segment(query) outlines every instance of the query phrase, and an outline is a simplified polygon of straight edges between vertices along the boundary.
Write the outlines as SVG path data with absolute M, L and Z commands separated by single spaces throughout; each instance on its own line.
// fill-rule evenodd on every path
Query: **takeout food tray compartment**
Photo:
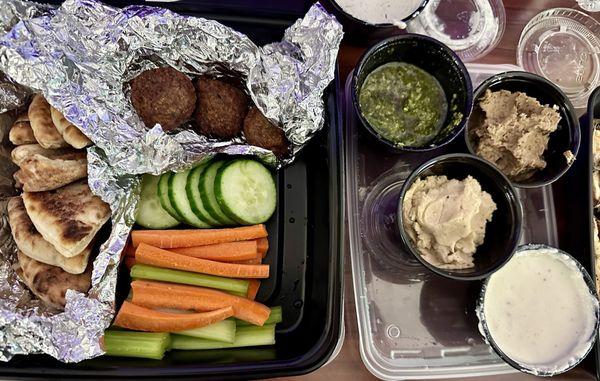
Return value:
M 427 379 L 491 375 L 517 372 L 497 356 L 479 333 L 474 306 L 482 283 L 450 280 L 434 274 L 403 250 L 396 222 L 396 214 L 399 195 L 404 181 L 417 166 L 434 157 L 453 152 L 468 153 L 463 136 L 458 136 L 450 145 L 425 153 L 390 153 L 367 137 L 367 133 L 353 112 L 349 80 L 346 87 L 344 110 L 347 118 L 344 138 L 346 156 L 347 212 L 352 269 L 360 337 L 359 344 L 362 359 L 368 369 L 376 376 L 383 379 Z M 565 175 L 551 186 L 531 189 L 517 189 L 523 209 L 523 225 L 520 243 L 543 243 L 568 251 L 590 271 L 590 227 L 587 217 L 590 213 L 589 192 L 589 179 L 586 173 L 587 157 L 580 152 L 577 161 Z M 495 65 L 466 64 L 475 86 L 489 76 L 513 68 Z M 588 356 L 585 367 L 595 373 L 592 356 Z M 587 136 L 587 127 L 582 125 L 582 136 Z
M 294 163 L 279 171 L 276 177 L 278 193 L 277 210 L 267 225 L 270 247 L 265 262 L 271 266 L 271 278 L 262 282 L 257 300 L 271 306 L 282 305 L 284 321 L 277 328 L 275 346 L 265 347 L 202 351 L 170 351 L 161 361 L 129 358 L 101 357 L 74 364 L 63 364 L 45 355 L 17 356 L 9 362 L 0 364 L 0 378 L 21 379 L 83 378 L 90 379 L 124 378 L 179 379 L 252 379 L 303 374 L 317 369 L 329 359 L 338 343 L 342 330 L 342 240 L 340 230 L 343 219 L 342 171 L 340 117 L 336 107 L 339 90 L 338 75 L 325 92 L 326 123 L 324 127 L 305 148 Z M 249 3 L 234 1 L 244 13 L 231 12 L 223 19 L 206 13 L 202 2 L 185 1 L 180 3 L 150 4 L 168 8 L 179 13 L 213 18 L 247 35 L 259 45 L 280 40 L 285 29 L 309 7 L 309 3 L 283 8 L 290 1 L 285 1 L 276 8 L 282 11 L 253 14 Z M 117 306 L 126 298 L 128 290 L 127 273 L 122 271 L 117 288 Z M 138 2 L 107 1 L 109 5 L 122 6 Z M 208 10 L 219 10 L 215 2 L 208 2 Z

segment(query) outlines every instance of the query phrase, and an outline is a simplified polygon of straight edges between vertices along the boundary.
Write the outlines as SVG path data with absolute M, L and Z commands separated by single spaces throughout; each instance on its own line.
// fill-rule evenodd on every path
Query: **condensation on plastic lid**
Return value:
M 438 40 L 454 50 L 463 61 L 467 62 L 475 60 L 483 56 L 493 49 L 499 42 L 504 32 L 505 26 L 505 12 L 502 0 L 431 0 L 420 15 L 408 24 L 408 30 L 414 33 L 425 34 Z
M 563 90 L 576 108 L 586 107 L 590 93 L 600 84 L 600 23 L 584 13 L 573 9 L 563 8 L 554 8 L 542 12 L 537 15 L 526 25 L 521 34 L 517 50 L 517 63 L 524 69 L 544 76 L 553 82 Z

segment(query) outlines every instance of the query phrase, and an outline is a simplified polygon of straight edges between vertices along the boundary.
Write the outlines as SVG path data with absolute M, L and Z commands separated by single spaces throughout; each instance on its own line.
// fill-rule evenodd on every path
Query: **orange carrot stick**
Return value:
M 262 258 L 255 258 L 247 260 L 233 262 L 239 264 L 254 265 L 258 265 L 262 264 Z
M 185 314 L 170 313 L 157 311 L 147 308 L 125 301 L 121 307 L 114 321 L 114 325 L 124 328 L 140 331 L 155 332 L 175 332 L 190 329 L 203 327 L 217 322 L 233 316 L 233 308 L 229 306 L 216 310 L 208 312 Z
M 249 282 L 248 288 L 247 295 L 246 297 L 250 300 L 255 300 L 257 294 L 261 283 L 260 281 L 255 279 L 250 279 Z
M 162 248 L 177 248 L 198 246 L 221 243 L 249 240 L 267 237 L 268 234 L 264 225 L 260 224 L 259 225 L 247 226 L 235 228 L 213 229 L 165 230 L 137 230 L 132 232 L 131 236 L 134 247 L 136 247 L 143 242 L 152 246 Z
M 239 278 L 269 278 L 269 265 L 249 265 L 226 263 L 207 260 L 174 253 L 169 251 L 153 247 L 142 242 L 136 249 L 135 259 L 137 263 L 145 264 L 159 267 L 173 269 L 226 277 Z
M 269 248 L 269 243 L 268 238 L 264 237 L 265 238 L 260 238 L 256 240 L 257 242 L 257 247 L 258 251 L 261 255 L 262 258 L 264 258 Z
M 256 258 L 258 254 L 257 243 L 255 239 L 246 241 L 232 242 L 200 246 L 181 248 L 173 248 L 168 250 L 183 255 L 199 258 L 224 262 L 232 262 Z
M 228 306 L 233 307 L 235 317 L 253 324 L 262 326 L 269 316 L 271 310 L 262 304 L 237 296 L 211 289 L 199 287 L 160 282 L 141 280 L 136 280 L 131 283 L 132 291 L 132 303 L 149 308 L 170 308 L 203 311 L 209 311 Z

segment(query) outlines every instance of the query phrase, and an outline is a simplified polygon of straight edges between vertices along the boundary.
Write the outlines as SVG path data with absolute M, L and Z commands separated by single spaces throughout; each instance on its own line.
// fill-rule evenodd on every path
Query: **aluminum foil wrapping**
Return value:
M 112 229 L 94 262 L 91 290 L 87 296 L 69 290 L 65 311 L 59 313 L 48 309 L 32 297 L 15 273 L 15 248 L 4 212 L 0 229 L 0 359 L 6 361 L 16 354 L 46 353 L 64 362 L 76 362 L 103 354 L 98 340 L 114 315 L 114 294 L 118 261 L 133 222 L 139 190 L 138 173 L 158 173 L 190 166 L 194 162 L 217 153 L 257 155 L 278 166 L 291 162 L 299 151 L 324 124 L 323 92 L 334 76 L 335 62 L 342 35 L 341 26 L 317 4 L 307 14 L 288 29 L 283 40 L 263 47 L 256 46 L 248 37 L 214 21 L 179 15 L 164 9 L 140 6 L 116 9 L 91 0 L 69 0 L 56 9 L 41 5 L 13 0 L 0 0 L 0 25 L 6 33 L 0 40 L 0 71 L 7 75 L 0 79 L 0 112 L 18 108 L 32 92 L 40 92 L 96 144 L 88 150 L 88 181 L 93 192 L 112 206 Z M 190 76 L 204 74 L 239 77 L 253 101 L 270 120 L 283 128 L 291 144 L 291 157 L 280 162 L 268 151 L 245 144 L 243 138 L 226 141 L 216 141 L 196 134 L 185 126 L 174 133 L 165 134 L 159 126 L 147 130 L 131 106 L 128 82 L 145 69 L 170 65 Z M 0 206 L 5 209 L 7 197 L 14 191 L 11 174 L 14 170 L 4 149 L 0 153 L 5 157 L 0 166 Z M 3 83 L 13 84 L 23 90 L 18 102 L 4 103 Z M 5 136 L 12 115 L 0 114 L 0 132 Z
M 130 103 L 128 82 L 146 69 L 169 65 L 191 76 L 203 74 L 238 77 L 244 84 L 252 100 L 270 120 L 283 128 L 292 145 L 293 156 L 277 165 L 292 162 L 294 156 L 324 124 L 323 92 L 334 76 L 336 57 L 343 32 L 339 23 L 318 4 L 286 31 L 283 41 L 258 48 L 248 37 L 212 20 L 183 16 L 164 9 L 141 6 L 116 9 L 91 0 L 68 0 L 53 14 L 20 22 L 0 42 L 0 68 L 17 82 L 42 91 L 50 102 L 106 152 L 111 164 L 123 173 L 158 173 L 187 166 L 200 159 L 217 153 L 258 155 L 275 164 L 275 158 L 270 151 L 246 145 L 241 138 L 225 141 L 212 140 L 186 129 L 174 134 L 165 134 L 159 126 L 147 130 Z

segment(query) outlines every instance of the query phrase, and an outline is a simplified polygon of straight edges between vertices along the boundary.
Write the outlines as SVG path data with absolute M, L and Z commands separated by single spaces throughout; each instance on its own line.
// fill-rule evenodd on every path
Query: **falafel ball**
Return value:
M 252 107 L 244 120 L 244 136 L 249 144 L 270 150 L 279 158 L 285 157 L 288 153 L 289 149 L 289 142 L 285 135 L 284 131 L 270 122 L 257 107 Z
M 248 98 L 242 90 L 226 82 L 205 76 L 200 76 L 195 83 L 197 93 L 198 103 L 195 114 L 197 132 L 201 134 L 217 138 L 230 139 L 240 134 L 244 118 L 246 116 L 248 107 Z
M 192 81 L 184 74 L 170 67 L 163 67 L 144 71 L 131 81 L 131 99 L 133 106 L 144 123 L 149 129 L 158 123 L 164 131 L 169 131 L 178 127 L 191 118 L 196 105 L 196 94 Z

